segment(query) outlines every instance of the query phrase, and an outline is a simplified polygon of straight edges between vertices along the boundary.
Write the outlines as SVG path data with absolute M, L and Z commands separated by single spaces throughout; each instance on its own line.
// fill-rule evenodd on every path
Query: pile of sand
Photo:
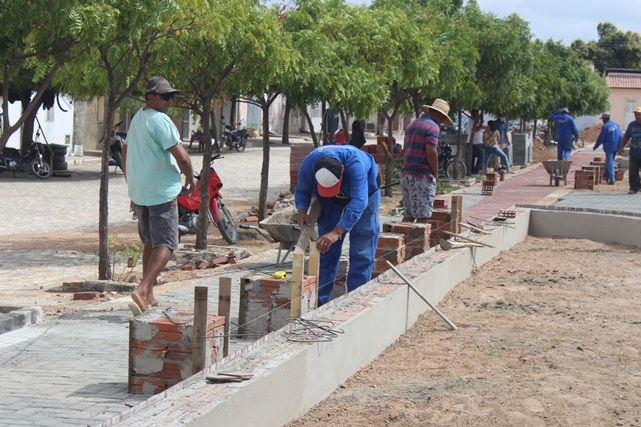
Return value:
M 603 125 L 599 123 L 599 124 L 586 128 L 582 133 L 581 131 L 580 136 L 585 140 L 586 144 L 589 143 L 595 143 L 600 133 L 601 129 Z

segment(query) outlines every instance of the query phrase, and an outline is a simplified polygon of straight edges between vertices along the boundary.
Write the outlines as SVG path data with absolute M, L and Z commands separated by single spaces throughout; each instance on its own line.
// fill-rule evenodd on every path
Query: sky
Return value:
M 575 39 L 582 39 L 586 41 L 598 41 L 597 26 L 600 22 L 611 22 L 621 31 L 628 31 L 641 32 L 641 0 L 610 0 L 606 1 L 588 0 L 476 0 L 482 11 L 491 13 L 498 17 L 503 18 L 513 13 L 518 14 L 521 18 L 530 23 L 530 29 L 534 36 L 545 41 L 551 38 L 556 41 L 560 41 L 565 45 L 570 45 Z

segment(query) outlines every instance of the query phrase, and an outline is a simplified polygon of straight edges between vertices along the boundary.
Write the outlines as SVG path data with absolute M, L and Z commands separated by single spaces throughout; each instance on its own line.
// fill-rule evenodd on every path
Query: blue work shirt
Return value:
M 348 231 L 352 229 L 368 205 L 369 196 L 379 191 L 378 178 L 378 169 L 373 157 L 368 153 L 350 145 L 329 145 L 316 148 L 303 161 L 300 167 L 295 193 L 295 202 L 297 210 L 309 208 L 312 194 L 324 203 L 338 203 L 334 198 L 319 197 L 315 175 L 315 164 L 321 157 L 330 156 L 339 160 L 344 167 L 343 177 L 340 190 L 342 194 L 352 199 L 346 204 L 342 217 L 336 225 Z
M 578 137 L 578 130 L 576 125 L 572 116 L 568 114 L 555 112 L 550 119 L 556 123 L 555 138 L 558 143 L 565 144 L 570 143 L 573 139 L 573 137 Z
M 618 151 L 621 145 L 622 138 L 622 134 L 620 128 L 618 124 L 612 121 L 607 121 L 603 126 L 601 130 L 595 145 L 593 149 L 597 149 L 599 146 L 603 145 L 603 150 L 610 153 Z
M 624 136 L 626 138 L 630 138 L 629 143 L 628 142 L 630 148 L 629 155 L 635 158 L 641 158 L 641 124 L 634 120 L 629 124 Z

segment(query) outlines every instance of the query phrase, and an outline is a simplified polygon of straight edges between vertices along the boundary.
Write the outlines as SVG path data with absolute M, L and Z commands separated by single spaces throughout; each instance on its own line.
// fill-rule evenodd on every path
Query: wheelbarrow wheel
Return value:
M 561 174 L 561 172 L 559 168 L 555 168 L 557 169 L 554 169 L 554 178 L 555 186 L 557 186 L 557 188 L 560 184 Z
M 235 223 L 232 215 L 228 209 L 220 202 L 219 207 L 220 221 L 216 225 L 220 232 L 222 236 L 228 243 L 233 244 L 237 243 L 237 231 Z

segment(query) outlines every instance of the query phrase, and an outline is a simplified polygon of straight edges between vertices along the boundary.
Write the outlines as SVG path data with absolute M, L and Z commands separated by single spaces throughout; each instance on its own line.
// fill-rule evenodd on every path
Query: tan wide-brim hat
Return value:
M 445 119 L 444 123 L 452 127 L 453 123 L 448 114 L 450 109 L 449 103 L 443 99 L 437 98 L 432 105 L 422 105 L 422 112 L 427 113 L 429 109 L 435 110 L 443 115 Z

